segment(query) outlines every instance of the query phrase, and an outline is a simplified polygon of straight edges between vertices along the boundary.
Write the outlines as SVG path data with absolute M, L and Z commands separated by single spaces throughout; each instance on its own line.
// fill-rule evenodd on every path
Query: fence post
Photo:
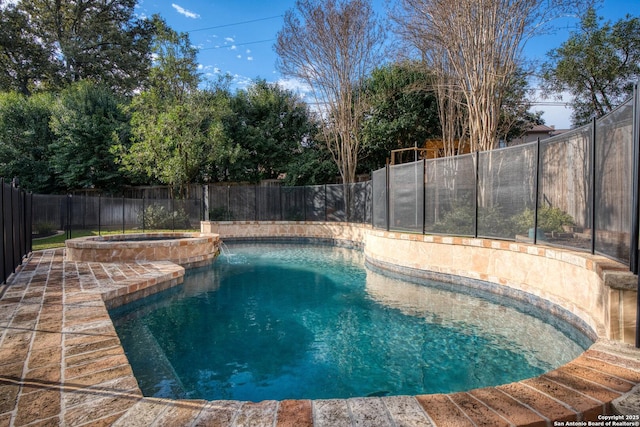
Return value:
M 27 250 L 27 253 L 31 253 L 33 249 L 32 244 L 33 237 L 32 233 L 33 231 L 32 227 L 33 223 L 33 193 L 30 193 L 28 199 L 27 205 L 26 224 Z
M 640 261 L 638 252 L 639 248 L 640 228 L 640 150 L 640 95 L 637 82 L 634 86 L 633 103 L 633 171 L 632 180 L 633 194 L 631 234 L 630 251 L 630 268 L 633 273 L 637 275 L 637 284 L 635 338 L 635 347 L 640 349 L 640 270 L 639 265 Z
M 426 158 L 423 158 L 422 165 L 422 198 L 423 196 L 422 203 L 422 234 L 424 235 L 425 234 L 426 222 L 426 209 L 425 205 L 426 199 L 426 185 L 425 181 L 426 175 Z
M 4 179 L 0 177 L 0 231 L 3 235 L 2 242 L 0 242 L 0 254 L 2 257 L 0 260 L 0 269 L 2 277 L 2 282 L 5 282 L 8 276 L 5 266 L 6 258 L 7 260 L 6 251 L 7 246 L 6 243 L 6 233 L 4 232 L 5 228 L 5 216 L 4 214 L 5 210 L 4 183 Z
M 633 99 L 633 116 L 632 120 L 633 126 L 633 145 L 632 194 L 632 212 L 630 228 L 630 256 L 629 269 L 634 274 L 638 274 L 639 270 L 639 253 L 640 221 L 640 113 L 638 83 L 634 84 Z
M 303 217 L 305 222 L 307 219 L 307 215 L 306 210 L 307 212 L 306 205 L 306 190 L 307 186 L 305 184 L 303 187 Z
M 390 169 L 388 163 L 385 166 L 385 188 L 386 186 L 385 195 L 385 215 L 386 231 L 390 231 L 390 186 L 391 188 L 390 181 Z
M 591 255 L 595 254 L 596 238 L 596 166 L 596 118 L 593 118 L 592 123 L 592 132 L 591 155 L 591 193 L 592 195 L 591 204 Z
M 227 185 L 226 204 L 226 209 L 225 214 L 226 220 L 230 220 L 230 185 Z
M 122 200 L 122 233 L 125 234 L 125 197 L 123 193 Z
M 474 206 L 474 237 L 477 238 L 478 236 L 478 225 L 479 203 L 479 150 L 476 150 L 475 155 L 475 163 L 474 186 L 474 197 L 475 201 Z
M 537 147 L 536 170 L 535 186 L 534 215 L 534 221 L 533 228 L 534 226 L 533 239 L 533 245 L 537 244 L 538 226 L 539 197 L 540 168 L 541 162 L 541 142 L 539 136 L 537 139 Z
M 67 219 L 66 229 L 67 231 L 66 238 L 69 239 L 72 237 L 71 225 L 72 217 L 71 211 L 72 207 L 72 196 L 71 194 L 67 194 Z
M 142 228 L 143 234 L 145 231 L 145 198 L 143 193 L 142 202 Z
M 255 221 L 258 221 L 259 217 L 259 208 L 258 199 L 259 201 L 258 194 L 258 184 L 254 185 L 254 217 Z
M 209 209 L 209 196 L 208 185 L 203 185 L 202 189 L 203 199 L 203 215 L 202 217 L 204 221 L 208 221 L 210 220 Z
M 324 220 L 326 223 L 327 219 L 327 184 L 324 184 Z
M 99 193 L 98 196 L 98 233 L 100 237 L 101 235 L 101 193 Z

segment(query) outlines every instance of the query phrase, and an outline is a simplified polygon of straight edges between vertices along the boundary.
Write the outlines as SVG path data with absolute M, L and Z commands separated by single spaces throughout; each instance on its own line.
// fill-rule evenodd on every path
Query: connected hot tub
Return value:
M 66 241 L 66 260 L 71 261 L 111 263 L 119 263 L 145 261 L 170 261 L 187 268 L 196 267 L 208 264 L 214 260 L 219 251 L 220 243 L 219 235 L 210 233 L 188 232 L 161 232 L 154 233 L 121 234 L 98 236 L 92 236 L 70 239 Z

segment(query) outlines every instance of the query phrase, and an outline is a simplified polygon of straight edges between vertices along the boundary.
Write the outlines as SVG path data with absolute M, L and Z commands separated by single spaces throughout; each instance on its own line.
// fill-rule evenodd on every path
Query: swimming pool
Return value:
M 549 318 L 544 312 L 522 313 L 519 309 L 474 296 L 451 292 L 447 286 L 433 282 L 428 286 L 395 280 L 364 268 L 362 254 L 356 250 L 316 245 L 274 245 L 252 244 L 229 246 L 233 255 L 222 255 L 211 267 L 188 271 L 183 286 L 111 311 L 112 318 L 143 393 L 149 396 L 184 398 L 251 400 L 306 398 L 310 399 L 451 392 L 506 383 L 538 375 L 572 360 L 591 343 L 577 332 L 566 334 L 541 319 Z

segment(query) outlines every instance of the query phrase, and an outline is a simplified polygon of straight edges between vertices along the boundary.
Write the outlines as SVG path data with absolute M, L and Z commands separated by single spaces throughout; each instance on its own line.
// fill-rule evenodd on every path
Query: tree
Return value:
M 542 30 L 550 19 L 566 11 L 575 2 L 571 0 L 559 0 L 551 2 L 544 0 L 401 0 L 400 7 L 395 14 L 398 30 L 404 39 L 414 46 L 441 77 L 440 82 L 445 85 L 446 95 L 454 107 L 458 100 L 462 100 L 467 113 L 467 125 L 472 150 L 487 150 L 495 147 L 498 125 L 505 94 L 521 60 L 521 51 L 527 40 Z
M 154 15 L 152 19 L 154 36 L 150 48 L 153 61 L 145 89 L 153 91 L 161 100 L 169 102 L 180 101 L 196 91 L 201 81 L 201 76 L 198 71 L 197 50 L 191 43 L 188 33 L 179 33 L 170 28 L 160 16 Z
M 182 101 L 164 104 L 159 109 L 152 111 L 153 106 L 160 102 L 153 92 L 146 92 L 134 100 L 135 111 L 132 118 L 132 143 L 129 149 L 120 149 L 120 158 L 125 169 L 131 173 L 142 174 L 154 181 L 175 187 L 179 195 L 187 197 L 188 184 L 195 182 L 207 182 L 211 180 L 209 163 L 219 159 L 212 160 L 211 156 L 222 151 L 220 146 L 227 147 L 228 140 L 224 131 L 223 119 L 229 112 L 228 99 L 213 92 L 203 91 L 189 94 Z
M 527 74 L 524 70 L 519 69 L 512 78 L 505 93 L 499 122 L 497 131 L 498 139 L 507 143 L 517 138 L 521 137 L 534 126 L 544 124 L 542 117 L 543 112 L 538 112 L 534 113 L 530 112 L 531 106 L 531 102 L 527 101 L 530 90 L 527 78 Z
M 49 193 L 57 191 L 55 175 L 49 161 L 51 154 L 51 145 L 54 140 L 54 136 L 49 126 L 54 100 L 53 96 L 45 93 L 33 95 L 29 97 L 13 92 L 0 93 L 0 176 L 10 179 L 17 176 L 20 181 L 20 186 L 31 192 L 42 193 Z
M 432 87 L 432 74 L 426 72 L 417 62 L 405 62 L 377 68 L 364 83 L 369 107 L 363 123 L 363 155 L 360 162 L 363 171 L 371 171 L 384 166 L 391 150 L 417 146 L 421 147 L 427 139 L 435 137 L 440 134 L 440 125 L 438 117 L 437 100 Z
M 186 195 L 184 191 L 189 183 L 200 180 L 211 153 L 217 145 L 226 143 L 221 118 L 228 112 L 228 100 L 215 92 L 199 92 L 198 87 L 200 76 L 197 71 L 196 49 L 191 45 L 188 34 L 175 32 L 158 17 L 154 17 L 155 34 L 151 49 L 154 59 L 145 90 L 133 98 L 131 105 L 132 116 L 131 120 L 132 132 L 131 144 L 121 144 L 117 147 L 118 159 L 123 169 L 134 175 L 176 187 L 181 195 Z
M 7 91 L 15 90 L 24 95 L 28 95 L 43 82 L 52 71 L 50 59 L 52 48 L 46 45 L 31 32 L 26 31 L 30 26 L 29 19 L 27 15 L 13 4 L 3 6 L 0 0 L 0 90 Z
M 313 133 L 314 124 L 311 120 L 307 105 L 300 100 L 293 92 L 286 90 L 275 84 L 270 84 L 263 80 L 257 80 L 246 90 L 238 91 L 232 100 L 233 122 L 229 128 L 230 138 L 241 147 L 240 156 L 232 169 L 231 180 L 257 182 L 263 179 L 275 179 L 286 170 L 287 166 L 298 153 L 303 141 Z
M 640 18 L 627 16 L 613 24 L 606 22 L 601 26 L 594 9 L 590 7 L 581 20 L 578 31 L 572 33 L 568 40 L 558 48 L 549 52 L 549 61 L 543 65 L 543 77 L 548 91 L 557 93 L 568 92 L 573 96 L 572 104 L 574 109 L 572 120 L 574 127 L 587 123 L 593 118 L 601 117 L 619 105 L 632 93 L 634 84 L 640 77 Z
M 382 63 L 383 29 L 376 18 L 369 0 L 297 0 L 294 8 L 285 14 L 284 26 L 278 34 L 275 49 L 279 57 L 278 66 L 283 74 L 299 78 L 312 88 L 317 108 L 324 122 L 322 129 L 324 138 L 337 166 L 344 184 L 355 181 L 361 138 L 359 133 L 366 103 L 361 91 L 361 83 L 374 68 Z
M 124 184 L 111 148 L 129 139 L 129 119 L 122 102 L 109 88 L 86 81 L 81 81 L 70 86 L 62 92 L 53 109 L 50 125 L 56 139 L 51 145 L 51 164 L 66 190 L 82 188 L 95 188 L 113 192 Z
M 19 2 L 17 6 L 28 18 L 28 23 L 22 30 L 28 34 L 24 37 L 32 42 L 37 40 L 43 48 L 48 50 L 49 59 L 54 71 L 47 71 L 46 79 L 51 86 L 63 86 L 86 78 L 103 84 L 121 94 L 132 94 L 146 78 L 151 58 L 149 50 L 153 27 L 149 21 L 135 18 L 134 9 L 137 0 L 32 0 Z M 37 64 L 39 56 L 35 55 L 30 61 Z M 38 50 L 32 51 L 39 55 Z
M 309 138 L 300 146 L 298 154 L 286 165 L 286 175 L 284 181 L 285 185 L 291 186 L 312 185 L 317 185 L 329 183 L 333 183 L 338 173 L 337 166 L 328 150 L 326 144 L 317 141 L 313 138 Z

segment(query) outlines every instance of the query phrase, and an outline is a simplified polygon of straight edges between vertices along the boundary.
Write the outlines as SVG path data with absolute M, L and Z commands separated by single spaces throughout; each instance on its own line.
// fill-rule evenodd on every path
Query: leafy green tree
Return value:
M 51 163 L 66 190 L 82 188 L 96 188 L 111 192 L 125 184 L 115 162 L 112 147 L 128 140 L 129 134 L 129 119 L 122 102 L 109 88 L 86 81 L 81 81 L 70 86 L 61 93 L 58 102 L 54 105 L 50 125 L 56 139 L 51 145 Z
M 333 183 L 339 174 L 337 166 L 324 142 L 319 142 L 312 138 L 308 138 L 300 147 L 297 153 L 286 166 L 284 184 L 290 186 L 315 185 Z
M 161 17 L 154 15 L 152 19 L 154 36 L 150 48 L 153 59 L 152 66 L 149 72 L 149 78 L 145 89 L 153 91 L 161 100 L 170 102 L 175 101 L 180 101 L 198 89 L 202 77 L 198 71 L 197 50 L 191 43 L 187 33 L 178 33 L 169 27 Z
M 390 155 L 390 150 L 424 145 L 426 139 L 440 136 L 440 126 L 437 107 L 437 99 L 431 87 L 432 77 L 415 63 L 406 63 L 392 64 L 375 70 L 364 84 L 369 107 L 363 126 L 363 150 L 359 163 L 362 171 L 367 172 L 383 167 Z
M 134 97 L 131 105 L 132 117 L 132 138 L 130 147 L 122 144 L 116 148 L 122 168 L 133 175 L 145 177 L 153 182 L 174 186 L 182 194 L 186 184 L 198 181 L 216 180 L 219 172 L 212 165 L 212 157 L 226 151 L 227 143 L 222 119 L 229 113 L 229 100 L 225 90 L 199 91 L 200 76 L 197 71 L 196 49 L 192 47 L 187 34 L 179 34 L 171 29 L 158 17 L 154 17 L 155 37 L 152 46 L 154 61 L 145 90 Z
M 149 21 L 135 18 L 134 8 L 137 0 L 32 0 L 18 2 L 17 7 L 28 17 L 28 24 L 22 29 L 26 34 L 25 38 L 31 41 L 37 40 L 47 51 L 54 72 L 47 72 L 48 85 L 63 86 L 84 79 L 90 79 L 104 84 L 121 94 L 132 94 L 146 78 L 150 62 L 149 45 L 153 31 L 153 26 Z M 29 60 L 38 64 L 39 52 L 34 49 L 35 57 Z
M 27 31 L 30 25 L 28 16 L 13 4 L 3 6 L 0 0 L 0 90 L 7 91 L 15 90 L 25 95 L 29 95 L 52 71 L 50 57 L 51 47 L 46 45 L 33 34 Z
M 581 19 L 579 30 L 573 33 L 568 40 L 558 48 L 548 52 L 549 61 L 543 65 L 543 76 L 548 91 L 557 93 L 568 92 L 573 96 L 573 125 L 577 126 L 587 123 L 590 119 L 604 115 L 622 103 L 632 92 L 633 85 L 640 76 L 640 18 L 628 16 L 611 25 L 610 21 L 600 25 L 601 18 L 597 17 L 595 10 L 591 7 Z
M 238 91 L 231 101 L 234 114 L 229 129 L 231 139 L 241 147 L 240 157 L 231 170 L 231 180 L 257 182 L 263 179 L 274 179 L 287 170 L 287 166 L 299 152 L 302 143 L 315 129 L 307 107 L 293 92 L 286 90 L 275 84 L 270 84 L 263 80 L 257 80 L 246 90 Z
M 218 180 L 216 164 L 224 154 L 232 158 L 235 154 L 233 147 L 229 148 L 228 140 L 226 136 L 223 120 L 230 112 L 227 98 L 219 93 L 208 91 L 194 92 L 180 102 L 162 104 L 156 93 L 152 91 L 141 94 L 134 100 L 132 122 L 132 145 L 127 149 L 120 145 L 119 156 L 124 168 L 131 173 L 143 174 L 150 180 L 175 187 L 182 196 L 187 195 L 184 191 L 188 183 L 214 181 Z
M 50 146 L 54 140 L 54 136 L 49 126 L 54 98 L 48 94 L 37 94 L 27 98 L 19 93 L 0 92 L 0 175 L 6 179 L 19 178 L 20 186 L 29 191 L 40 193 L 49 193 L 57 191 L 55 175 L 49 161 L 51 153 Z

